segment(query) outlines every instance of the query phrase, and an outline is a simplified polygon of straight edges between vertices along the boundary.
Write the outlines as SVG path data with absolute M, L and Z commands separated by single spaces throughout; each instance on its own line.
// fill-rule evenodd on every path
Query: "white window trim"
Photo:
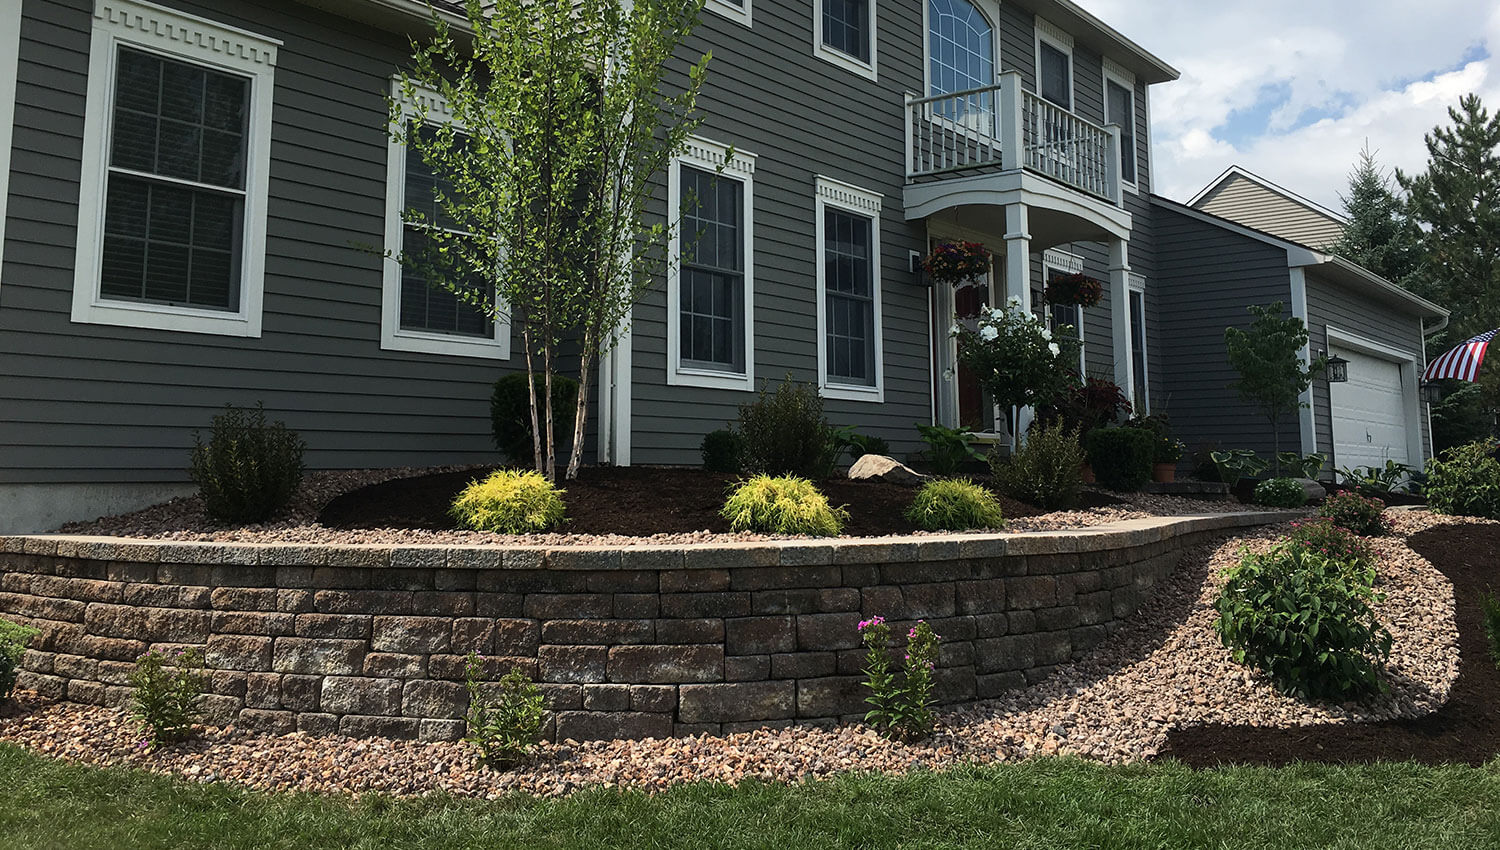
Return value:
M 1113 60 L 1105 57 L 1102 63 L 1102 92 L 1104 107 L 1104 116 L 1107 124 L 1110 113 L 1109 94 L 1109 83 L 1113 82 L 1131 93 L 1131 120 L 1134 124 L 1130 129 L 1134 132 L 1140 127 L 1139 116 L 1140 106 L 1135 87 L 1136 81 L 1134 74 Z M 1134 138 L 1135 181 L 1127 181 L 1121 178 L 1121 184 L 1128 191 L 1138 194 L 1141 169 L 1141 158 L 1139 154 L 1142 139 Z
M 831 399 L 884 402 L 883 348 L 883 324 L 881 286 L 882 253 L 880 240 L 882 195 L 818 174 L 815 178 L 815 216 L 816 322 L 819 388 L 823 397 Z M 829 206 L 858 213 L 872 220 L 872 255 L 873 351 L 875 375 L 874 385 L 855 385 L 839 383 L 828 375 L 826 339 L 826 269 L 824 260 L 825 230 L 825 209 Z
M 969 0 L 991 26 L 993 82 L 997 82 L 1002 71 L 1001 29 L 998 3 L 993 0 Z M 929 1 L 922 0 L 923 76 L 923 97 L 932 95 L 931 13 Z
M 1043 251 L 1043 285 L 1046 286 L 1053 270 L 1068 274 L 1081 274 L 1084 270 L 1084 257 L 1055 248 Z M 1081 305 L 1076 305 L 1077 327 L 1077 341 L 1079 346 L 1078 373 L 1080 377 L 1086 376 L 1086 355 L 1085 308 Z M 1049 318 L 1051 305 L 1049 304 Z
M 704 8 L 710 11 L 748 27 L 752 25 L 752 0 L 743 0 L 743 6 L 739 6 L 724 0 L 705 0 Z
M 868 0 L 867 10 L 870 42 L 870 60 L 866 62 L 825 44 L 823 37 L 823 0 L 815 0 L 812 4 L 813 24 L 813 51 L 815 56 L 873 81 L 878 79 L 877 57 L 878 53 L 877 0 Z
M 1035 19 L 1034 69 L 1035 85 L 1037 96 L 1041 97 L 1042 86 L 1041 81 L 1041 47 L 1044 42 L 1067 55 L 1069 67 L 1069 103 L 1067 111 L 1077 114 L 1077 83 L 1074 53 L 1074 40 L 1071 34 L 1037 15 Z
M 1142 297 L 1142 310 L 1141 317 L 1142 337 L 1141 341 L 1142 355 L 1142 375 L 1133 376 L 1133 384 L 1137 379 L 1140 383 L 1140 394 L 1145 403 L 1145 411 L 1135 411 L 1138 416 L 1151 415 L 1151 397 L 1149 380 L 1150 370 L 1149 359 L 1150 355 L 1149 332 L 1145 299 L 1146 281 L 1143 275 L 1129 273 L 1128 278 L 1126 313 L 1127 324 L 1134 333 L 1134 326 L 1129 317 L 1129 293 L 1140 293 Z M 1131 361 L 1133 370 L 1133 354 L 1127 351 L 1127 356 L 1132 357 Z
M 7 206 L 17 83 L 21 16 L 21 0 L 0 0 L 0 266 L 4 258 Z
M 261 337 L 273 92 L 278 40 L 135 0 L 96 0 L 91 42 L 83 139 L 74 287 L 71 317 L 74 322 L 246 337 Z M 122 45 L 248 78 L 250 84 L 239 309 L 235 312 L 109 300 L 100 293 L 109 149 L 118 47 Z
M 667 384 L 672 385 L 747 391 L 754 391 L 754 253 L 753 178 L 756 158 L 754 154 L 735 148 L 731 157 L 729 146 L 697 136 L 690 136 L 683 150 L 672 159 L 668 174 L 668 209 L 674 218 L 669 244 L 666 290 L 667 296 Z M 736 180 L 742 184 L 743 255 L 744 259 L 743 286 L 743 372 L 732 372 L 682 365 L 681 360 L 680 315 L 681 293 L 681 168 L 682 164 L 717 173 L 721 179 Z
M 493 334 L 489 337 L 472 337 L 403 328 L 400 322 L 402 268 L 398 258 L 404 238 L 406 146 L 388 133 L 388 156 L 386 182 L 385 254 L 382 271 L 381 349 L 385 350 L 506 360 L 511 357 L 511 325 L 507 318 L 493 317 Z M 402 102 L 403 120 L 435 124 L 454 123 L 450 108 L 437 93 L 426 89 L 418 89 L 413 100 L 404 93 L 398 79 L 392 82 L 392 97 Z

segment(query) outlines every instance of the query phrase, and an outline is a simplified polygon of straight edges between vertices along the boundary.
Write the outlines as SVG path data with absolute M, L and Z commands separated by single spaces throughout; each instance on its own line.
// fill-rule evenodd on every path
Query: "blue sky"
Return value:
M 1467 92 L 1479 93 L 1493 112 L 1500 108 L 1500 0 L 1115 0 L 1077 0 L 1079 4 L 1183 72 L 1181 80 L 1153 87 L 1151 98 L 1156 191 L 1185 201 L 1231 165 L 1239 165 L 1337 211 L 1358 151 L 1367 143 L 1386 169 L 1420 170 L 1427 160 L 1422 135 L 1447 120 L 1446 108 Z

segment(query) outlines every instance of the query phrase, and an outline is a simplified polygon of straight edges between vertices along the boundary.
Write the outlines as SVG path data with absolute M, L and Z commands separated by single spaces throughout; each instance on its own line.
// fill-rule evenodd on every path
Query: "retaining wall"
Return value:
M 1183 550 L 1237 528 L 1282 520 L 1286 514 L 1241 513 L 1208 517 L 1152 519 L 1071 532 L 604 548 L 203 544 L 57 536 L 0 537 L 0 614 L 43 630 L 25 657 L 20 687 L 81 703 L 116 704 L 126 698 L 132 661 L 149 648 L 202 647 L 212 671 L 208 719 L 281 732 L 455 739 L 462 734 L 464 653 L 480 652 L 493 675 L 517 666 L 541 683 L 552 712 L 548 733 L 559 738 L 656 737 L 790 724 L 830 724 L 864 715 L 858 620 L 879 614 L 896 624 L 926 618 L 943 637 L 937 693 L 944 704 L 983 698 L 1039 680 L 1109 635 L 1177 565 Z

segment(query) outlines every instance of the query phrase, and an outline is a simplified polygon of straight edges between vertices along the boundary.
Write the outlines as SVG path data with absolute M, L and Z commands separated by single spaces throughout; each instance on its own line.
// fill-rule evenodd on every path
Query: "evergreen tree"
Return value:
M 1332 248 L 1334 252 L 1403 287 L 1418 288 L 1417 272 L 1421 262 L 1421 230 L 1410 218 L 1392 180 L 1380 167 L 1367 145 L 1360 153 L 1359 161 L 1349 176 L 1349 194 L 1340 196 L 1348 222 L 1342 237 Z

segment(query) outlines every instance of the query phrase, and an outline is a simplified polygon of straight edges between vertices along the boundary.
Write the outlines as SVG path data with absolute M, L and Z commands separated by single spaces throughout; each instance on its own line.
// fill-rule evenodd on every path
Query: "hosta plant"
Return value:
M 849 514 L 842 508 L 832 506 L 825 495 L 806 479 L 791 476 L 775 477 L 760 475 L 733 487 L 721 513 L 734 531 L 751 531 L 781 535 L 836 536 L 841 533 Z
M 909 628 L 903 661 L 898 671 L 891 658 L 891 629 L 883 617 L 875 616 L 859 623 L 858 628 L 866 653 L 864 671 L 869 694 L 864 701 L 871 706 L 864 719 L 888 738 L 905 741 L 919 740 L 930 735 L 933 727 L 934 675 L 941 637 L 924 621 L 919 621 Z
M 907 519 L 921 529 L 932 531 L 961 531 L 975 529 L 998 529 L 1004 526 L 1003 510 L 999 502 L 991 492 L 967 479 L 939 479 L 925 483 L 918 492 L 912 504 L 904 514 Z
M 450 509 L 450 513 L 461 527 L 472 530 L 509 534 L 519 534 L 550 531 L 564 520 L 565 510 L 562 497 L 565 493 L 539 473 L 532 471 L 498 470 L 481 481 L 473 481 L 457 496 Z

